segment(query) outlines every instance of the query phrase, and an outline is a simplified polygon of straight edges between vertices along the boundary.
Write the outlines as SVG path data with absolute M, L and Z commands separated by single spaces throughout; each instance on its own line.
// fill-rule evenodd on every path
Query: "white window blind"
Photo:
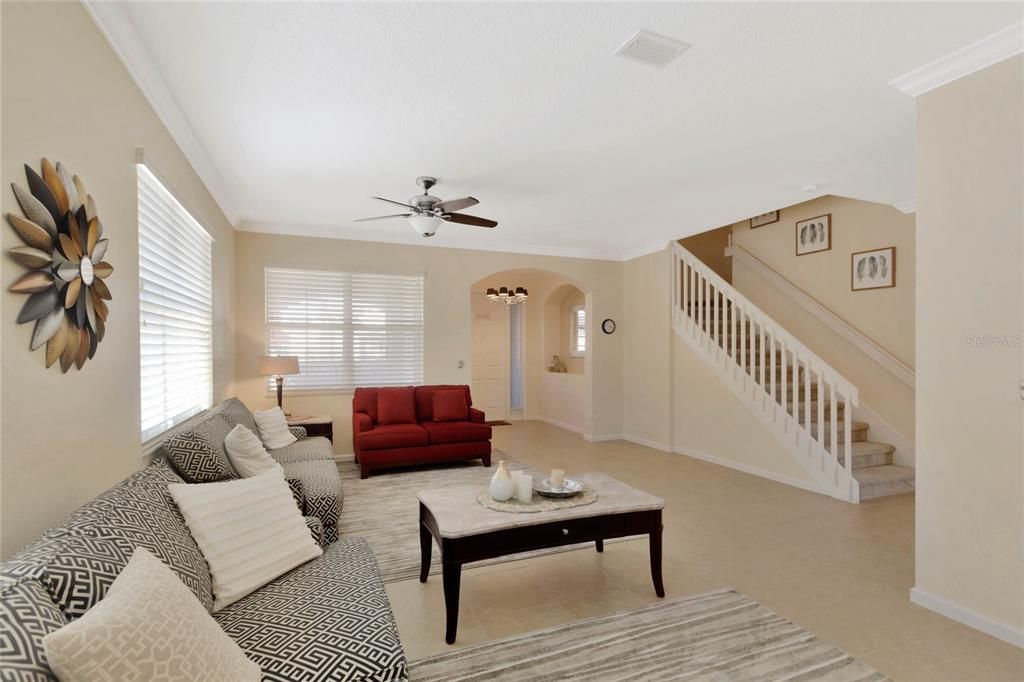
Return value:
M 210 406 L 212 398 L 212 238 L 151 172 L 140 163 L 137 167 L 139 223 L 141 438 L 144 442 Z
M 586 314 L 585 307 L 581 305 L 577 305 L 572 307 L 570 319 L 570 356 L 576 357 L 583 356 L 586 350 Z
M 415 385 L 423 382 L 423 277 L 398 275 L 267 268 L 265 272 L 266 348 L 267 355 L 290 355 L 299 357 L 300 374 L 287 377 L 284 388 L 287 393 L 347 391 L 359 386 Z M 273 388 L 268 377 L 268 392 Z
M 510 410 L 521 410 L 523 406 L 523 309 L 526 303 L 509 306 L 510 350 L 510 376 L 511 380 L 510 393 Z

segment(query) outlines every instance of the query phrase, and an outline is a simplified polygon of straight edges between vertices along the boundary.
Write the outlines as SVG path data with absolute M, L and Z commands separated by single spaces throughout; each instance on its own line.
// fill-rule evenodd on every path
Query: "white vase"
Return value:
M 515 492 L 515 485 L 505 465 L 505 461 L 501 460 L 498 464 L 498 468 L 491 480 L 490 487 L 491 496 L 497 501 L 501 502 L 510 499 Z

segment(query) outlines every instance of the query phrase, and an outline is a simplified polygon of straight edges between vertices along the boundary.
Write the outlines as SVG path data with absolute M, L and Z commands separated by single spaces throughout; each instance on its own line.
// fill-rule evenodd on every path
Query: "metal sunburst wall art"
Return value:
M 74 366 L 81 370 L 87 360 L 92 358 L 104 336 L 111 294 L 104 280 L 113 273 L 113 266 L 104 260 L 108 247 L 94 202 L 77 175 L 72 176 L 60 162 L 54 165 L 44 158 L 41 163 L 41 175 L 25 164 L 25 170 L 29 191 L 12 182 L 13 191 L 25 217 L 7 213 L 7 220 L 25 245 L 11 248 L 8 253 L 13 260 L 29 269 L 9 287 L 12 292 L 27 294 L 28 298 L 17 317 L 17 324 L 36 322 L 30 344 L 31 351 L 45 345 L 45 362 L 47 369 L 59 360 L 62 373 Z

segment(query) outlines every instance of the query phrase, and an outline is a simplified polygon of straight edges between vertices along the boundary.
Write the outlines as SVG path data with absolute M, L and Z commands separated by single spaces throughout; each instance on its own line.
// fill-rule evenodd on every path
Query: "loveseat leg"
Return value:
M 369 475 L 371 469 L 364 463 L 360 463 L 360 479 L 367 479 Z
M 491 456 L 492 455 L 488 454 L 481 458 L 484 466 L 487 467 L 491 467 Z

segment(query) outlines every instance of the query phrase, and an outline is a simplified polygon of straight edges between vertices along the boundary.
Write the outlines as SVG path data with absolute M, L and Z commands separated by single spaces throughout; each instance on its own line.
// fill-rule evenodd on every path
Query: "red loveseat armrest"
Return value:
M 469 417 L 471 422 L 476 423 L 485 423 L 485 413 L 482 411 L 472 407 L 469 407 Z

